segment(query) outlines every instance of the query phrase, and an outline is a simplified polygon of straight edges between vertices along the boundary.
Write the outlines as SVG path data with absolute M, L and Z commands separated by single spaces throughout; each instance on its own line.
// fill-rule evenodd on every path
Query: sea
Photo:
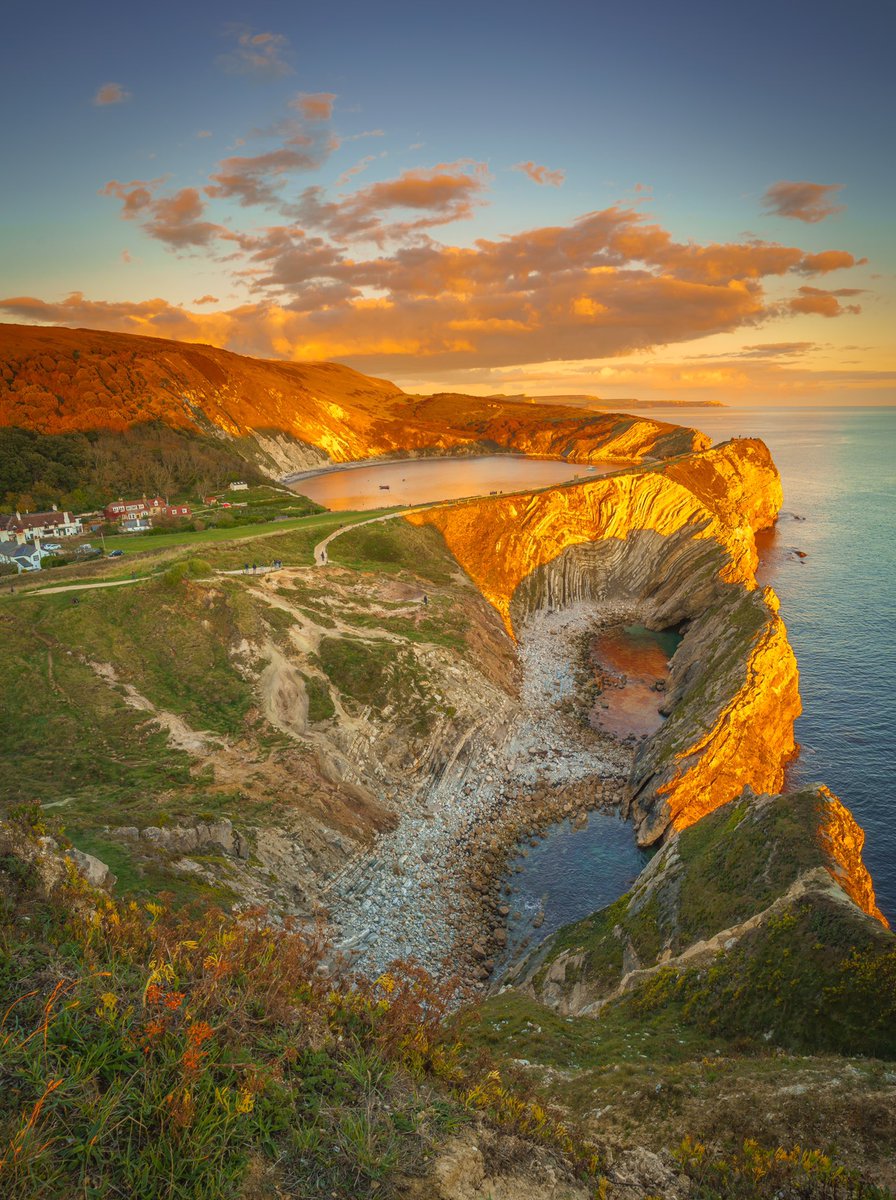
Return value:
M 699 428 L 716 440 L 736 435 L 759 436 L 767 443 L 782 477 L 785 504 L 773 535 L 760 539 L 760 581 L 775 588 L 799 667 L 803 713 L 795 727 L 801 753 L 788 772 L 789 786 L 823 781 L 844 801 L 866 832 L 864 859 L 874 881 L 879 907 L 896 928 L 896 413 L 896 408 L 755 407 L 658 409 L 650 415 Z

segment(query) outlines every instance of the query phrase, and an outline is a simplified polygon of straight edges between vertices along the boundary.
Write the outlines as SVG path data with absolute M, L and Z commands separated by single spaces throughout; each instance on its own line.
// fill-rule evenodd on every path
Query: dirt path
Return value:
M 362 525 L 370 523 L 377 523 L 402 517 L 430 506 L 418 506 L 379 516 L 365 519 L 336 529 L 314 547 L 313 557 L 315 566 L 324 566 L 328 564 L 328 556 L 327 547 L 334 539 Z
M 146 581 L 151 576 L 142 576 L 134 579 L 130 579 L 89 583 L 82 583 L 70 584 L 58 587 L 36 588 L 16 592 L 18 596 L 42 596 L 74 591 L 89 590 L 100 588 L 110 588 L 128 585 Z

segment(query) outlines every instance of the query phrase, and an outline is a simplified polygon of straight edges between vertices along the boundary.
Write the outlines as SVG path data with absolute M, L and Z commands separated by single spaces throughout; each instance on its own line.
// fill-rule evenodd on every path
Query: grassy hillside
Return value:
M 225 905 L 253 895 L 301 907 L 345 855 L 394 819 L 378 799 L 332 781 L 331 756 L 343 754 L 342 727 L 353 722 L 388 741 L 393 771 L 411 770 L 439 722 L 449 731 L 458 707 L 442 677 L 446 661 L 485 667 L 505 649 L 493 615 L 455 568 L 436 531 L 416 529 L 401 521 L 359 529 L 333 542 L 327 569 L 312 567 L 312 547 L 342 522 L 345 514 L 324 514 L 259 537 L 215 541 L 200 533 L 184 545 L 128 552 L 126 571 L 110 560 L 79 570 L 89 578 L 139 574 L 134 585 L 71 593 L 40 589 L 0 593 L 0 624 L 6 655 L 0 684 L 0 815 L 14 805 L 38 802 L 76 844 L 112 867 L 121 893 L 147 896 L 168 889 L 180 900 L 200 895 Z M 251 851 L 243 861 L 215 843 L 184 848 L 134 836 L 143 829 L 186 830 L 224 819 L 232 821 Z M 279 862 L 282 851 L 265 840 L 272 829 L 294 846 L 295 866 L 285 870 Z M 242 574 L 244 562 L 268 562 L 282 556 L 284 571 L 268 575 Z M 67 583 L 75 567 L 53 572 L 52 584 Z M 303 852 L 317 857 L 319 878 L 303 864 Z
M 0 324 L 0 423 L 46 434 L 95 431 L 123 431 L 152 422 L 229 441 L 230 448 L 261 463 L 267 471 L 279 474 L 331 460 L 339 462 L 391 454 L 506 449 L 583 461 L 604 456 L 640 459 L 646 455 L 663 458 L 709 444 L 704 435 L 672 425 L 613 414 L 584 413 L 576 408 L 543 407 L 509 399 L 456 395 L 409 397 L 389 381 L 371 378 L 334 363 L 299 363 L 254 359 L 211 347 L 109 332 Z
M 672 1016 L 704 1034 L 757 1040 L 800 1051 L 861 1053 L 896 1059 L 896 937 L 845 894 L 865 873 L 856 849 L 832 844 L 833 823 L 846 810 L 821 788 L 778 797 L 744 798 L 720 808 L 683 832 L 643 871 L 633 890 L 608 907 L 561 930 L 541 946 L 515 977 L 529 992 L 566 1013 L 603 1013 L 608 1004 L 634 1023 Z

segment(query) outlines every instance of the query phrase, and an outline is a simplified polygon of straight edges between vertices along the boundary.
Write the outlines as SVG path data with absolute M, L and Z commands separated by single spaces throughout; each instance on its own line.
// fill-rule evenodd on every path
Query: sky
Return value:
M 603 398 L 815 405 L 896 403 L 896 269 L 893 45 L 896 8 L 890 1 L 762 0 L 748 6 L 690 0 L 612 4 L 598 0 L 341 3 L 194 1 L 137 6 L 88 1 L 80 6 L 9 4 L 0 49 L 0 320 L 110 329 L 213 344 L 262 358 L 334 359 L 414 390 L 597 395 Z

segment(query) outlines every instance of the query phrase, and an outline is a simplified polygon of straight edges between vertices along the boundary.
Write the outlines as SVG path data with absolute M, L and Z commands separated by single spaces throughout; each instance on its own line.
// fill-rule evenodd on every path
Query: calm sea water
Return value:
M 356 510 L 461 498 L 497 492 L 508 492 L 539 488 L 573 479 L 577 475 L 587 477 L 615 470 L 615 464 L 602 464 L 593 469 L 560 461 L 505 455 L 491 455 L 481 457 L 413 460 L 335 471 L 298 481 L 292 485 L 295 490 L 334 510 Z
M 717 440 L 736 434 L 760 436 L 770 447 L 784 484 L 784 513 L 772 537 L 762 540 L 762 582 L 771 584 L 780 597 L 782 614 L 798 660 L 804 713 L 795 730 L 802 752 L 790 772 L 790 785 L 822 781 L 840 796 L 866 831 L 865 862 L 872 874 L 880 907 L 896 927 L 896 785 L 894 779 L 896 731 L 896 409 L 744 408 L 677 410 L 665 419 L 697 426 Z M 796 548 L 808 555 L 803 560 L 789 553 Z

